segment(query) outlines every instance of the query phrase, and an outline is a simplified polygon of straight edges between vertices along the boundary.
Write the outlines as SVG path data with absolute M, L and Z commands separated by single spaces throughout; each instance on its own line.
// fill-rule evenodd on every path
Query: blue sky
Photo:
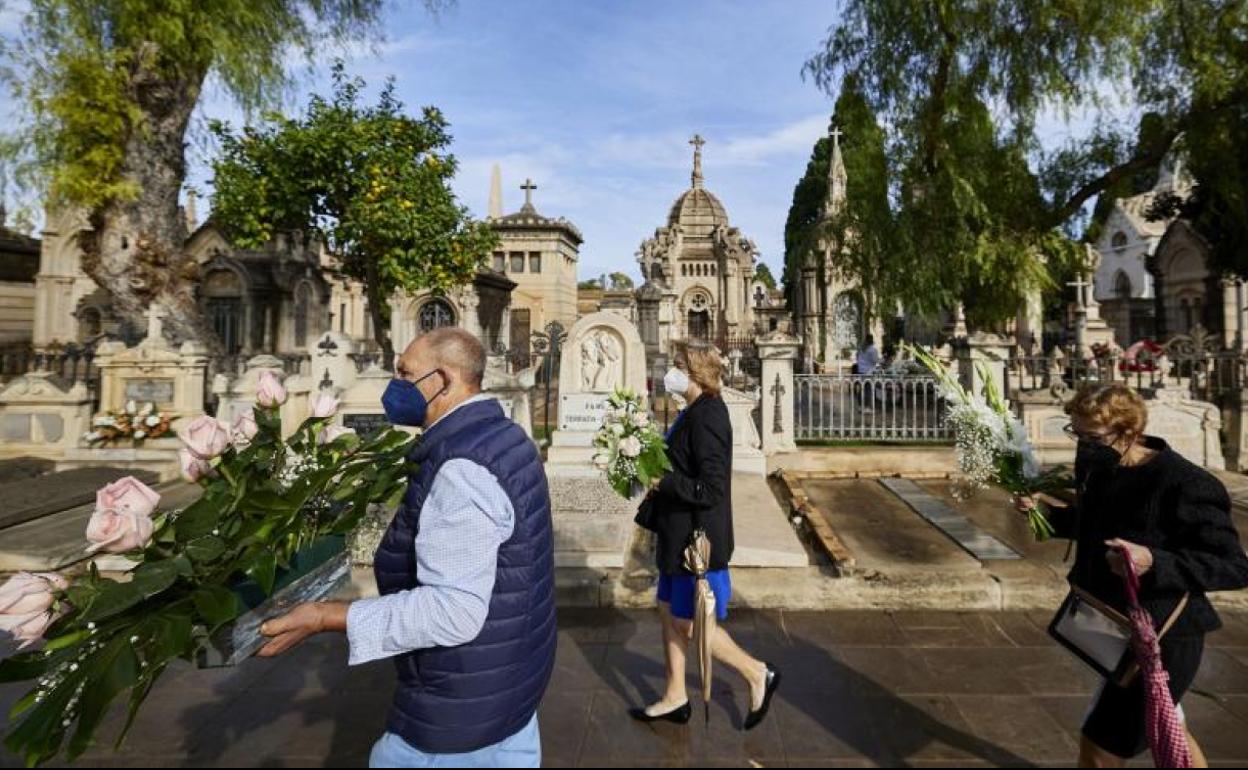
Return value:
M 781 264 L 783 227 L 794 185 L 804 170 L 813 143 L 826 129 L 833 101 L 801 77 L 801 67 L 834 20 L 834 4 L 826 0 L 765 3 L 732 0 L 669 2 L 606 0 L 463 0 L 432 18 L 419 3 L 398 2 L 386 13 L 387 40 L 373 48 L 353 50 L 347 67 L 375 87 L 392 74 L 407 106 L 438 105 L 450 120 L 460 171 L 454 189 L 478 217 L 486 214 L 491 166 L 501 165 L 506 212 L 517 209 L 524 199 L 519 187 L 528 176 L 539 186 L 534 199 L 540 213 L 570 218 L 584 233 L 580 270 L 582 279 L 621 269 L 637 276 L 634 254 L 642 240 L 663 224 L 673 199 L 689 185 L 692 134 L 704 135 L 706 186 L 721 197 L 734 224 L 755 241 L 773 270 Z M 302 77 L 289 106 L 302 108 L 307 91 L 326 89 L 327 60 Z M 224 96 L 210 90 L 200 116 L 240 118 Z M 193 151 L 193 181 L 206 187 L 203 151 Z
M 620 269 L 638 276 L 634 255 L 640 243 L 665 221 L 671 202 L 689 185 L 692 134 L 705 136 L 704 169 L 707 186 L 723 200 L 733 224 L 756 242 L 764 261 L 779 275 L 784 223 L 794 186 L 802 174 L 814 142 L 827 131 L 833 100 L 800 76 L 802 67 L 837 19 L 834 0 L 680 0 L 461 0 L 433 16 L 416 0 L 394 0 L 385 13 L 386 40 L 374 45 L 353 45 L 346 53 L 349 71 L 366 79 L 374 93 L 388 76 L 395 77 L 399 94 L 413 112 L 427 103 L 439 106 L 450 120 L 460 171 L 454 184 L 458 196 L 478 216 L 486 215 L 490 170 L 496 162 L 502 169 L 505 211 L 515 211 L 524 199 L 519 187 L 530 176 L 538 186 L 534 201 L 542 214 L 568 217 L 584 232 L 579 275 L 584 279 Z M 301 110 L 310 91 L 327 93 L 329 62 L 343 51 L 327 47 L 310 70 L 302 61 L 294 65 L 297 81 L 284 109 Z M 226 95 L 210 84 L 195 120 L 200 141 L 207 117 L 243 120 Z M 190 183 L 207 192 L 210 149 L 192 142 Z M 12 36 L 24 11 L 25 0 L 0 0 L 0 35 Z M 1044 144 L 1058 144 L 1073 128 L 1055 115 L 1041 119 Z M 0 96 L 0 115 L 14 110 L 7 93 Z

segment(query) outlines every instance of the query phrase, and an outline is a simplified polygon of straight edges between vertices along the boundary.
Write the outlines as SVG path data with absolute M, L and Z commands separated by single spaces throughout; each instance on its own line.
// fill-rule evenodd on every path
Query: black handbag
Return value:
M 657 532 L 657 513 L 655 501 L 655 494 L 652 492 L 647 494 L 640 504 L 636 515 L 634 521 L 636 525 L 650 532 Z
M 1128 617 L 1077 586 L 1072 585 L 1070 593 L 1047 630 L 1051 637 L 1103 677 L 1122 687 L 1128 687 L 1139 673 L 1139 667 L 1131 653 L 1130 643 L 1132 634 L 1131 623 Z M 1158 639 L 1164 638 L 1187 608 L 1191 596 L 1185 594 L 1158 631 Z

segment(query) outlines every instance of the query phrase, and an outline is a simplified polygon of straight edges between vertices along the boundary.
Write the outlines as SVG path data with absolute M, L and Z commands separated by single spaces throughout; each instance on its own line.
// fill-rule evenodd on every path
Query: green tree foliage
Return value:
M 1182 139 L 1187 173 L 1196 181 L 1191 196 L 1184 200 L 1168 195 L 1149 215 L 1156 217 L 1181 216 L 1189 220 L 1195 229 L 1210 245 L 1212 263 L 1220 270 L 1240 276 L 1248 276 L 1248 101 L 1186 132 Z
M 23 111 L 8 158 L 28 194 L 47 201 L 53 209 L 84 210 L 93 229 L 82 237 L 84 270 L 111 293 L 117 311 L 136 319 L 154 301 L 169 310 L 168 326 L 181 337 L 207 336 L 194 300 L 195 264 L 183 251 L 185 232 L 177 201 L 186 174 L 185 147 L 188 123 L 208 77 L 247 110 L 271 103 L 289 84 L 286 64 L 294 52 L 312 59 L 327 42 L 375 36 L 381 0 L 30 0 L 19 35 L 3 44 L 7 80 Z
M 449 186 L 458 164 L 449 151 L 451 140 L 446 119 L 436 108 L 426 107 L 419 118 L 407 116 L 389 81 L 374 106 L 361 105 L 362 80 L 346 77 L 341 61 L 334 66 L 332 98 L 313 97 L 303 117 L 296 119 L 270 114 L 262 125 L 238 132 L 219 122 L 211 127 L 223 150 L 214 164 L 213 215 L 241 247 L 260 247 L 281 232 L 298 232 L 322 239 L 336 258 L 336 272 L 364 284 L 376 337 L 388 363 L 394 356 L 388 332 L 388 298 L 396 291 L 444 290 L 470 282 L 498 241 L 496 234 L 459 204 Z
M 765 263 L 760 262 L 755 268 L 754 279 L 763 283 L 768 289 L 773 290 L 777 288 L 777 283 L 773 274 L 769 266 Z
M 613 291 L 617 291 L 630 290 L 634 288 L 634 280 L 626 274 L 621 272 L 613 272 L 608 277 L 610 282 L 610 286 Z
M 1061 234 L 1074 234 L 1091 200 L 1156 167 L 1179 134 L 1218 120 L 1248 97 L 1248 20 L 1244 0 L 1199 3 L 1168 0 L 1087 0 L 1075 4 L 1050 0 L 846 0 L 840 20 L 805 70 L 830 94 L 858 88 L 876 114 L 889 115 L 888 152 L 897 169 L 892 186 L 902 247 L 898 250 L 913 266 L 907 277 L 928 287 L 924 294 L 901 291 L 922 308 L 968 299 L 973 321 L 986 326 L 1004 319 L 1021 289 L 1052 281 L 1033 257 L 1047 256 L 1050 272 L 1064 270 L 1081 255 Z M 1050 109 L 1093 116 L 1094 128 L 1051 153 L 1041 154 L 1037 125 L 1041 112 Z M 1103 108 L 1109 99 L 1118 99 L 1125 89 L 1151 118 L 1141 130 L 1117 125 Z

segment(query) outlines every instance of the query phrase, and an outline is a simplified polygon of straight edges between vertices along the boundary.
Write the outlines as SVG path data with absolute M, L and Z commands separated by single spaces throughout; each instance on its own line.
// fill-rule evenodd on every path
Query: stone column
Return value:
M 1242 472 L 1248 470 L 1248 390 L 1241 388 L 1221 398 L 1221 413 L 1225 436 L 1225 458 L 1228 471 Z
M 782 331 L 778 331 L 764 336 L 756 341 L 762 367 L 761 384 L 762 447 L 765 455 L 796 451 L 794 398 L 795 392 L 794 370 L 801 344 L 800 340 Z
M 1042 346 L 1043 338 L 1043 292 L 1034 289 L 1027 292 L 1023 305 L 1019 310 L 1016 320 L 1016 336 L 1019 344 L 1025 351 L 1032 351 L 1033 344 Z
M 1009 394 L 1006 389 L 1006 369 L 1013 340 L 999 335 L 981 332 L 976 333 L 954 344 L 955 355 L 958 365 L 957 373 L 962 386 L 972 393 L 983 393 L 987 377 L 995 384 L 998 391 L 1008 398 Z

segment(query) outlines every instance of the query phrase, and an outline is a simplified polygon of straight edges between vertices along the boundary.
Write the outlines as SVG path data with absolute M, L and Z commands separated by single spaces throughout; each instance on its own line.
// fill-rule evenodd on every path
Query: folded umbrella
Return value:
M 693 640 L 697 654 L 706 721 L 709 723 L 709 704 L 712 686 L 712 640 L 715 633 L 717 620 L 715 596 L 706 577 L 710 562 L 711 544 L 704 530 L 698 529 L 693 534 L 684 552 L 684 567 L 695 576 L 695 606 L 693 622 Z
M 1126 549 L 1119 549 L 1125 566 L 1125 584 L 1132 630 L 1131 644 L 1139 667 L 1145 692 L 1146 726 L 1147 739 L 1156 767 L 1189 768 L 1194 766 L 1185 728 L 1180 718 L 1169 688 L 1169 676 L 1162 663 L 1160 644 L 1151 616 L 1139 603 L 1140 580 L 1130 555 Z

